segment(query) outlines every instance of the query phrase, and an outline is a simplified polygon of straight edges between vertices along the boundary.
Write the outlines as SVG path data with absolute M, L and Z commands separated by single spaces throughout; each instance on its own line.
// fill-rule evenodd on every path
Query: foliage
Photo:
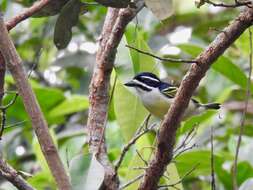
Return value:
M 30 19 L 21 24 L 10 33 L 23 60 L 27 73 L 33 68 L 30 78 L 30 82 L 34 90 L 65 165 L 71 177 L 75 190 L 84 189 L 97 189 L 101 183 L 104 171 L 92 155 L 88 155 L 86 122 L 89 105 L 88 100 L 88 90 L 95 60 L 95 52 L 98 45 L 97 40 L 100 35 L 106 8 L 91 1 L 84 1 L 70 0 L 49 6 Z M 238 13 L 238 9 L 215 9 L 207 4 L 197 10 L 193 1 L 185 0 L 178 1 L 174 0 L 174 15 L 166 20 L 160 22 L 149 10 L 143 10 L 138 16 L 138 20 L 128 26 L 123 39 L 118 50 L 114 72 L 111 82 L 111 87 L 115 86 L 110 104 L 109 115 L 106 131 L 109 158 L 114 164 L 119 157 L 121 149 L 133 136 L 144 120 L 148 113 L 136 96 L 122 84 L 127 81 L 135 74 L 142 71 L 148 71 L 158 74 L 166 81 L 179 84 L 182 78 L 189 68 L 190 64 L 167 62 L 160 62 L 149 56 L 138 53 L 125 47 L 126 44 L 164 57 L 185 58 L 194 59 Z M 203 103 L 212 102 L 219 102 L 223 104 L 222 110 L 217 112 L 210 111 L 191 117 L 184 121 L 177 135 L 177 145 L 179 145 L 190 130 L 197 127 L 197 133 L 191 143 L 197 143 L 197 147 L 178 156 L 173 164 L 168 167 L 167 171 L 169 179 L 164 176 L 161 180 L 161 184 L 172 184 L 184 179 L 175 186 L 179 189 L 195 189 L 210 190 L 211 163 L 210 156 L 210 130 L 214 128 L 214 165 L 217 189 L 232 190 L 231 172 L 242 109 L 237 107 L 229 108 L 224 105 L 229 103 L 235 106 L 239 103 L 243 103 L 246 94 L 249 59 L 249 35 L 246 31 L 215 63 L 199 87 L 195 97 Z M 12 107 L 7 110 L 7 122 L 1 142 L 3 155 L 14 168 L 31 173 L 33 175 L 28 181 L 39 190 L 56 188 L 50 173 L 43 158 L 36 138 L 31 128 L 31 124 L 26 113 L 20 96 Z M 142 169 L 132 169 L 138 167 L 145 167 L 145 164 L 136 151 L 140 152 L 143 158 L 147 161 L 151 157 L 155 143 L 155 134 L 151 132 L 140 138 L 137 142 L 128 152 L 119 170 L 120 179 L 123 184 L 143 173 Z M 247 114 L 238 167 L 238 184 L 244 186 L 253 176 L 253 160 L 251 155 L 253 130 L 252 111 Z M 32 4 L 34 0 L 1 0 L 1 10 L 5 10 L 6 20 Z M 5 81 L 5 88 L 9 91 L 17 90 L 12 78 L 8 72 Z M 6 94 L 3 103 L 7 104 L 13 98 L 13 94 Z M 8 183 L 1 182 L 1 189 L 10 189 Z M 138 181 L 125 189 L 137 189 Z M 154 118 L 151 118 L 150 124 L 160 122 Z M 197 163 L 196 169 L 183 178 Z M 96 174 L 90 171 L 95 168 Z M 252 83 L 250 89 L 253 93 Z

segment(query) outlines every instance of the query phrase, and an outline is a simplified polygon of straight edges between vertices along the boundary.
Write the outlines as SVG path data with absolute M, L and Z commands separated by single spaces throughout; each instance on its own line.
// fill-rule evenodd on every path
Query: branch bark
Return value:
M 117 48 L 120 42 L 127 24 L 135 17 L 137 13 L 144 5 L 144 3 L 140 3 L 137 9 L 128 8 L 124 9 L 117 9 L 109 8 L 108 11 L 103 28 L 99 45 L 99 48 L 96 57 L 96 63 L 93 74 L 92 80 L 90 86 L 90 93 L 89 97 L 90 105 L 88 121 L 89 135 L 89 139 L 90 151 L 96 154 L 98 161 L 104 166 L 105 170 L 105 176 L 104 183 L 102 188 L 111 190 L 119 188 L 119 182 L 115 170 L 112 165 L 109 161 L 107 157 L 107 153 L 105 141 L 105 137 L 104 133 L 107 120 L 107 116 L 109 100 L 109 95 L 110 77 L 113 67 Z
M 1 13 L 0 18 L 0 50 L 3 56 L 7 66 L 16 82 L 17 87 L 20 95 L 23 99 L 24 105 L 27 112 L 30 118 L 34 129 L 41 147 L 43 153 L 60 190 L 70 190 L 71 186 L 69 180 L 59 156 L 57 150 L 49 133 L 48 127 L 36 98 L 29 84 L 28 79 L 22 65 L 22 61 L 15 48 L 15 47 L 8 34 L 8 31 L 5 24 L 3 19 L 3 15 Z
M 18 172 L 14 169 L 3 159 L 2 155 L 0 155 L 0 175 L 11 183 L 16 187 L 21 190 L 34 190 L 34 188 L 27 183 L 19 174 L 18 176 Z M 4 83 L 6 67 L 5 62 L 3 57 L 0 52 L 0 106 L 2 105 L 2 101 L 4 94 Z
M 100 3 L 100 4 L 108 7 L 119 8 L 125 8 L 129 5 L 131 4 L 131 0 L 94 0 L 99 3 Z
M 15 170 L 9 165 L 5 161 L 2 157 L 0 154 L 0 176 L 1 176 L 7 180 L 20 190 L 36 190 L 31 186 L 20 176 L 16 170 Z
M 30 7 L 20 14 L 16 16 L 10 20 L 6 22 L 6 26 L 8 30 L 11 30 L 13 28 L 19 23 L 35 14 L 36 12 L 40 10 L 48 4 L 51 0 L 40 0 L 42 1 L 36 2 L 34 3 L 33 6 Z
M 179 127 L 180 122 L 183 114 L 189 103 L 191 97 L 194 91 L 199 84 L 200 80 L 204 77 L 206 72 L 218 57 L 222 55 L 227 48 L 253 23 L 253 9 L 249 9 L 247 8 L 226 28 L 220 33 L 212 43 L 208 46 L 206 50 L 199 55 L 196 59 L 198 64 L 192 64 L 191 68 L 183 80 L 176 95 L 175 100 L 165 117 L 161 125 L 161 128 L 158 137 L 157 147 L 153 158 L 150 163 L 149 167 L 145 171 L 145 175 L 143 180 L 138 190 L 156 190 L 160 178 L 163 174 L 167 166 L 171 162 L 173 155 L 173 148 L 175 144 L 175 140 L 176 132 Z

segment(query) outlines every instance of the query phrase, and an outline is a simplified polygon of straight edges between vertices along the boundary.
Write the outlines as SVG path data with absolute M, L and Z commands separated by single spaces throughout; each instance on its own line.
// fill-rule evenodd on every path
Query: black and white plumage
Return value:
M 148 72 L 143 72 L 138 74 L 133 78 L 133 79 L 125 84 L 126 86 L 135 88 L 137 92 L 137 94 L 140 98 L 143 104 L 150 113 L 155 116 L 161 119 L 164 117 L 173 101 L 178 88 L 177 87 L 165 82 L 161 81 L 155 74 Z M 192 114 L 197 114 L 202 111 L 208 109 L 218 109 L 220 108 L 220 104 L 216 103 L 204 104 L 202 104 L 197 101 L 193 99 L 191 99 L 190 103 L 186 111 L 185 116 L 194 115 Z

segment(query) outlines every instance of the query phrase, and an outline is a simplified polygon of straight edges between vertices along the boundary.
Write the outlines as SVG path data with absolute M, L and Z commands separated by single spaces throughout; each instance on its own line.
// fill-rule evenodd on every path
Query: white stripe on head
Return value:
M 135 79 L 133 79 L 133 83 L 134 82 L 143 86 L 151 90 L 156 88 L 146 85 L 146 84 Z
M 158 80 L 158 79 L 147 76 L 141 76 L 141 78 L 144 78 L 152 80 L 158 82 L 160 82 L 160 80 Z

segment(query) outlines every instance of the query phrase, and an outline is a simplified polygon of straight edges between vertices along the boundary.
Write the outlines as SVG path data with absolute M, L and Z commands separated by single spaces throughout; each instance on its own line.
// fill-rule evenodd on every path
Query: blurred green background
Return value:
M 98 47 L 98 41 L 107 9 L 91 1 L 85 6 L 64 7 L 66 0 L 47 7 L 33 18 L 28 19 L 18 25 L 10 32 L 11 36 L 22 59 L 27 73 L 31 72 L 30 81 L 41 106 L 62 159 L 74 185 L 74 190 L 88 189 L 89 177 L 97 178 L 92 182 L 98 187 L 101 182 L 101 172 L 90 174 L 89 171 L 93 163 L 88 151 L 87 138 L 88 90 L 93 68 L 95 63 L 95 54 Z M 109 115 L 106 131 L 109 158 L 114 163 L 119 157 L 121 149 L 132 137 L 148 113 L 135 95 L 122 85 L 140 71 L 148 71 L 156 73 L 164 80 L 179 85 L 182 78 L 189 68 L 189 64 L 166 62 L 160 62 L 150 57 L 128 49 L 125 45 L 128 44 L 138 48 L 164 57 L 183 58 L 191 59 L 196 57 L 215 37 L 233 19 L 239 14 L 240 9 L 227 9 L 206 5 L 197 10 L 193 0 L 174 1 L 174 15 L 164 21 L 158 21 L 148 9 L 143 9 L 127 28 L 118 50 L 113 73 L 111 79 L 111 86 L 115 86 L 110 104 Z M 196 143 L 197 147 L 178 156 L 173 163 L 169 165 L 166 173 L 168 177 L 161 178 L 161 184 L 171 184 L 176 182 L 198 164 L 195 170 L 176 186 L 178 189 L 193 190 L 207 190 L 211 189 L 210 143 L 211 127 L 213 127 L 214 135 L 215 172 L 216 176 L 217 190 L 232 190 L 231 166 L 233 162 L 241 118 L 244 105 L 249 67 L 249 34 L 247 30 L 213 65 L 201 83 L 195 94 L 197 99 L 203 103 L 212 102 L 222 102 L 222 109 L 217 112 L 209 111 L 183 121 L 177 135 L 178 145 L 192 128 L 197 127 L 197 133 L 190 144 Z M 39 145 L 31 127 L 31 123 L 23 107 L 22 101 L 19 96 L 16 103 L 7 110 L 7 121 L 3 136 L 0 142 L 0 149 L 4 157 L 15 169 L 33 174 L 27 181 L 39 190 L 46 189 L 50 190 L 56 189 L 55 184 L 39 148 Z M 252 123 L 253 103 L 250 97 L 249 107 L 245 122 L 245 128 L 239 156 L 238 175 L 237 180 L 241 190 L 250 190 L 253 185 L 253 159 L 252 155 L 253 147 L 253 127 Z M 140 167 L 146 167 L 144 163 L 137 154 L 137 149 L 147 161 L 151 155 L 155 136 L 152 132 L 145 135 L 131 148 L 119 170 L 120 179 L 123 184 L 144 172 Z M 0 5 L 6 20 L 21 12 L 24 8 L 32 5 L 33 0 L 0 0 Z M 5 87 L 8 91 L 16 90 L 15 84 L 10 74 L 7 72 Z M 16 189 L 4 179 L 0 179 L 0 188 L 4 190 Z M 4 98 L 5 105 L 13 98 L 13 94 L 7 94 Z M 139 181 L 125 189 L 137 189 Z M 249 88 L 253 93 L 253 85 Z M 159 122 L 153 118 L 152 122 Z

